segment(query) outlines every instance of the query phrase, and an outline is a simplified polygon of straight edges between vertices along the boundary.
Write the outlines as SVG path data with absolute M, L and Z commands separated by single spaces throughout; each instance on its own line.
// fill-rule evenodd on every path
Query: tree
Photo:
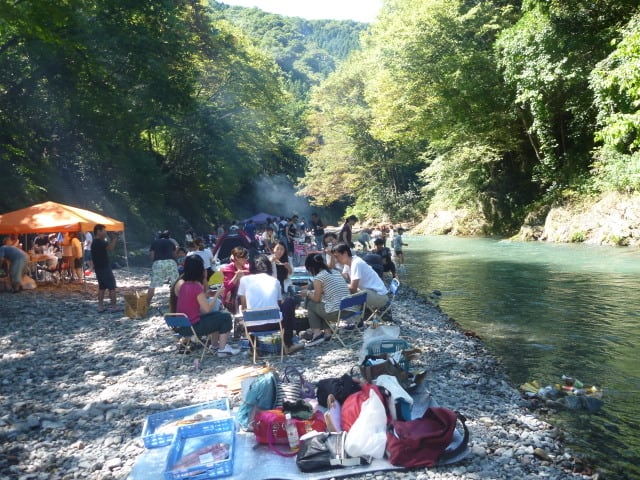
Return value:
M 598 108 L 598 123 L 600 128 L 596 133 L 596 139 L 601 143 L 596 153 L 595 174 L 596 183 L 600 189 L 636 190 L 640 189 L 640 13 L 636 13 L 622 31 L 620 40 L 616 42 L 615 50 L 597 65 L 591 75 L 591 86 L 595 93 L 595 103 Z
M 610 37 L 624 17 L 637 7 L 630 1 L 613 1 L 593 2 L 581 0 L 557 1 L 530 0 L 523 4 L 524 13 L 519 22 L 501 35 L 496 45 L 501 60 L 500 65 L 506 80 L 517 92 L 515 100 L 523 126 L 537 158 L 534 180 L 547 192 L 584 182 L 591 162 L 596 112 L 592 107 L 593 96 L 589 86 L 589 75 L 596 63 L 608 54 Z

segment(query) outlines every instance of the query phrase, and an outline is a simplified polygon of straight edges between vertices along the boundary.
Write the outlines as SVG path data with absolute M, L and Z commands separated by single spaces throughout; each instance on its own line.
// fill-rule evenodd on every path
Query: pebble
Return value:
M 46 286 L 16 294 L 0 294 L 0 360 L 4 374 L 0 399 L 0 478 L 66 480 L 78 478 L 93 480 L 124 480 L 144 449 L 140 436 L 145 418 L 150 414 L 226 396 L 216 384 L 216 377 L 230 368 L 252 364 L 249 357 L 241 355 L 223 360 L 208 355 L 196 370 L 192 357 L 184 360 L 176 352 L 175 338 L 166 326 L 158 309 L 167 311 L 168 287 L 157 289 L 149 316 L 134 321 L 120 313 L 97 314 L 95 279 L 90 279 L 88 286 Z M 518 392 L 509 383 L 500 364 L 476 338 L 464 336 L 447 315 L 405 285 L 400 289 L 393 312 L 393 319 L 401 322 L 401 335 L 422 352 L 413 369 L 427 369 L 426 386 L 440 405 L 464 413 L 470 432 L 470 455 L 461 463 L 447 467 L 376 473 L 349 477 L 364 480 L 440 480 L 456 478 L 473 479 L 501 479 L 547 477 L 561 480 L 598 478 L 572 472 L 576 458 L 557 440 L 563 436 L 552 426 L 526 410 Z M 358 363 L 358 350 L 341 348 L 336 341 L 302 349 L 279 364 L 276 357 L 268 358 L 278 371 L 289 365 L 297 367 L 311 381 L 340 376 Z M 146 290 L 151 272 L 146 267 L 115 271 L 122 298 L 123 288 Z M 240 401 L 237 395 L 230 398 L 235 407 Z

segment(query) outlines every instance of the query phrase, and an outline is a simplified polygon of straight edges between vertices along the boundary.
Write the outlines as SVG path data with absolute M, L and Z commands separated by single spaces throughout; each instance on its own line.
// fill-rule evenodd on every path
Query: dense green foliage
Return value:
M 296 17 L 286 17 L 261 11 L 256 8 L 231 7 L 211 0 L 211 4 L 217 8 L 222 16 L 236 25 L 249 37 L 253 39 L 258 47 L 272 56 L 283 71 L 290 90 L 304 97 L 311 86 L 316 85 L 335 69 L 337 64 L 348 56 L 351 52 L 359 47 L 359 35 L 367 25 L 351 21 L 306 20 Z
M 48 199 L 94 207 L 154 227 L 179 221 L 200 228 L 231 215 L 236 207 L 260 208 L 252 193 L 254 181 L 262 175 L 287 175 L 317 206 L 343 207 L 365 219 L 416 220 L 430 209 L 464 209 L 485 220 L 487 231 L 506 232 L 515 229 L 533 206 L 582 193 L 637 190 L 640 185 L 640 8 L 635 0 L 486 0 L 386 0 L 378 20 L 369 27 L 352 22 L 310 21 L 222 5 L 213 0 L 20 2 L 0 1 L 0 211 Z
M 356 211 L 398 220 L 421 216 L 429 208 L 465 209 L 485 219 L 488 231 L 505 232 L 517 227 L 530 206 L 578 191 L 603 191 L 620 188 L 635 189 L 638 181 L 637 132 L 640 83 L 638 75 L 638 6 L 636 1 L 531 0 L 525 1 L 421 0 L 386 0 L 380 16 L 363 38 L 363 47 L 314 91 L 308 172 L 300 186 L 320 204 L 349 198 Z M 328 176 L 337 188 L 317 188 Z
M 230 217 L 239 204 L 251 208 L 253 181 L 260 175 L 302 173 L 303 159 L 297 152 L 301 129 L 299 101 L 313 83 L 318 83 L 339 59 L 326 50 L 340 51 L 340 58 L 347 54 L 339 48 L 353 48 L 358 30 L 348 22 L 343 26 L 327 21 L 326 38 L 319 23 L 283 22 L 296 27 L 276 32 L 268 22 L 259 27 L 255 11 L 245 10 L 244 22 L 256 20 L 255 28 L 290 39 L 295 70 L 285 62 L 236 26 L 244 17 L 236 11 L 232 24 L 222 6 L 194 0 L 160 1 L 71 0 L 67 2 L 16 2 L 1 0 L 0 5 L 0 190 L 0 212 L 50 199 L 103 210 L 137 226 L 158 227 L 179 222 L 203 229 L 212 222 Z M 348 32 L 350 40 L 338 48 L 330 39 L 341 39 L 340 32 Z M 298 81 L 301 96 L 290 87 Z M 326 67 L 318 59 L 329 62 Z

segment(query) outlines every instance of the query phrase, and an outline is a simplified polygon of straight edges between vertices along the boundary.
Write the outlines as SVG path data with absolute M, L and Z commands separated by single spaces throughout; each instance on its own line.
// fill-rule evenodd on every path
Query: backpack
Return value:
M 267 372 L 254 380 L 251 384 L 244 400 L 238 410 L 236 417 L 237 422 L 243 429 L 248 430 L 252 423 L 254 418 L 256 409 L 265 410 L 270 410 L 276 407 L 277 399 L 277 378 L 273 372 Z
M 406 468 L 419 467 L 431 467 L 456 461 L 455 457 L 466 451 L 469 438 L 469 433 L 465 423 L 466 419 L 456 412 L 446 408 L 436 407 L 429 407 L 421 418 L 408 421 L 393 421 L 387 433 L 387 455 L 390 463 L 395 466 L 401 466 Z M 452 444 L 458 418 L 461 422 L 464 430 L 464 438 L 456 445 Z
M 317 382 L 317 387 L 316 396 L 319 404 L 326 408 L 327 406 L 327 398 L 331 393 L 339 403 L 343 404 L 349 395 L 359 391 L 361 387 L 359 383 L 353 381 L 351 374 L 345 374 L 341 377 L 324 379 Z

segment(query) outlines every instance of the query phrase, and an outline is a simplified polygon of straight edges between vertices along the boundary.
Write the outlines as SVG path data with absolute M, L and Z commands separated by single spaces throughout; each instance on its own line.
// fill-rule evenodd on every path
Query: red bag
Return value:
M 253 428 L 257 443 L 268 444 L 271 450 L 282 456 L 295 456 L 297 452 L 282 452 L 275 447 L 276 444 L 281 444 L 288 445 L 288 440 L 285 427 L 285 415 L 283 411 L 279 409 L 259 411 L 255 415 Z M 319 411 L 315 411 L 310 419 L 303 420 L 292 417 L 298 431 L 299 437 L 313 430 L 320 432 L 326 432 L 326 425 L 323 414 Z
M 387 443 L 386 452 L 390 463 L 395 466 L 410 467 L 431 467 L 436 465 L 452 442 L 458 417 L 460 418 L 465 431 L 463 441 L 452 451 L 448 453 L 447 458 L 458 454 L 467 447 L 469 435 L 463 417 L 450 409 L 438 407 L 429 407 L 422 418 L 409 421 L 393 421 L 387 435 Z
M 343 431 L 348 431 L 355 422 L 359 415 L 360 414 L 361 406 L 370 396 L 370 390 L 374 390 L 384 405 L 386 406 L 386 402 L 384 397 L 376 385 L 366 383 L 362 385 L 361 390 L 348 396 L 343 405 L 342 404 L 341 421 Z M 387 424 L 389 420 L 389 416 L 387 412 Z

